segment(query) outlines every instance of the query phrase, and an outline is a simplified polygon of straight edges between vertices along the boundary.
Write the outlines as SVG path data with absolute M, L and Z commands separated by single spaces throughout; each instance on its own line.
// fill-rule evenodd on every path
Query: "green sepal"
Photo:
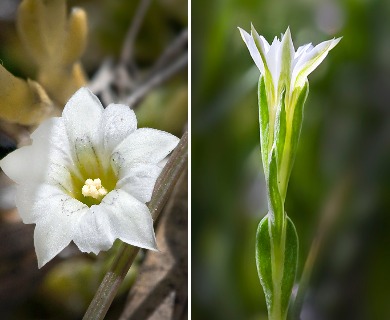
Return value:
M 305 84 L 301 89 L 298 94 L 296 101 L 295 107 L 293 107 L 294 113 L 292 116 L 291 132 L 290 149 L 290 157 L 288 162 L 287 177 L 288 181 L 292 168 L 292 167 L 298 147 L 299 140 L 302 126 L 303 118 L 304 105 L 308 95 L 309 89 L 309 85 L 307 80 Z
M 274 230 L 274 237 L 281 238 L 282 228 L 284 221 L 284 202 L 281 196 L 279 191 L 278 176 L 278 171 L 276 151 L 274 146 L 271 151 L 270 159 L 269 164 L 269 172 L 268 177 L 266 177 L 268 189 L 268 198 L 271 222 L 271 224 Z
M 269 112 L 267 96 L 265 84 L 264 76 L 260 76 L 258 86 L 259 113 L 260 135 L 261 151 L 263 166 L 265 174 L 267 175 L 268 169 L 268 155 L 269 133 Z
M 298 238 L 295 227 L 292 221 L 286 215 L 286 232 L 284 242 L 280 245 L 275 245 L 271 230 L 271 226 L 269 222 L 269 214 L 260 221 L 258 226 L 256 238 L 256 262 L 258 274 L 265 295 L 268 312 L 270 320 L 275 320 L 286 319 L 290 299 L 295 279 L 297 269 L 298 253 Z M 276 250 L 280 259 L 276 259 Z
M 286 116 L 285 101 L 286 89 L 283 89 L 280 96 L 279 105 L 277 111 L 275 125 L 275 132 L 274 142 L 276 145 L 276 154 L 278 165 L 278 167 L 280 167 L 282 160 L 283 156 L 283 152 L 285 144 L 286 134 Z

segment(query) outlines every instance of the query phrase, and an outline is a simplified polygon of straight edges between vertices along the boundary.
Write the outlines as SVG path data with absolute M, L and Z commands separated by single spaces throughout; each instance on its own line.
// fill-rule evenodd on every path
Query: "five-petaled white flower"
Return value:
M 67 102 L 61 117 L 49 119 L 40 125 L 31 136 L 33 142 L 31 146 L 22 147 L 5 157 L 0 164 L 5 173 L 18 184 L 16 198 L 16 204 L 24 223 L 35 223 L 34 242 L 40 268 L 61 251 L 73 240 L 81 251 L 97 253 L 102 250 L 108 250 L 117 238 L 131 245 L 156 250 L 156 245 L 152 217 L 145 203 L 150 201 L 155 182 L 161 171 L 159 164 L 176 146 L 179 139 L 169 133 L 149 128 L 137 129 L 137 121 L 134 113 L 127 105 L 111 104 L 104 109 L 97 97 L 86 88 L 82 88 Z

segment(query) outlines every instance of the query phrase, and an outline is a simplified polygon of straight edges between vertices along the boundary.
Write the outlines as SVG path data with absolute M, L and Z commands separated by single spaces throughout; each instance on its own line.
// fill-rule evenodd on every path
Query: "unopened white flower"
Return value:
M 40 125 L 31 136 L 33 141 L 31 146 L 23 147 L 13 152 L 3 159 L 0 164 L 5 173 L 18 184 L 17 189 L 16 204 L 24 223 L 35 223 L 34 242 L 40 268 L 61 251 L 73 240 L 81 251 L 97 253 L 102 250 L 108 250 L 117 238 L 129 244 L 143 248 L 156 250 L 156 245 L 152 217 L 145 203 L 150 201 L 155 182 L 161 171 L 159 164 L 176 146 L 179 139 L 171 134 L 158 130 L 146 128 L 137 129 L 137 121 L 134 112 L 126 105 L 112 104 L 104 109 L 99 100 L 87 88 L 81 88 L 67 103 L 61 117 L 49 119 Z
M 260 36 L 252 25 L 250 34 L 239 27 L 242 38 L 249 50 L 251 56 L 263 76 L 264 76 L 268 94 L 271 104 L 275 104 L 280 97 L 281 92 L 286 89 L 286 98 L 289 102 L 294 89 L 304 87 L 307 77 L 325 58 L 330 50 L 337 45 L 341 38 L 334 39 L 323 42 L 314 47 L 311 43 L 301 46 L 295 51 L 289 28 L 286 30 L 285 34 L 281 36 L 281 41 L 276 36 L 270 45 L 263 36 Z
M 323 61 L 330 51 L 337 45 L 341 38 L 329 40 L 314 46 L 310 43 L 302 46 L 295 51 L 289 27 L 279 40 L 276 36 L 270 45 L 263 36 L 260 36 L 252 25 L 250 34 L 239 28 L 242 37 L 253 59 L 261 74 L 259 82 L 259 109 L 261 148 L 264 171 L 267 177 L 273 151 L 277 160 L 277 178 L 279 190 L 282 198 L 284 199 L 293 162 L 297 148 L 303 117 L 303 108 L 308 92 L 308 75 Z

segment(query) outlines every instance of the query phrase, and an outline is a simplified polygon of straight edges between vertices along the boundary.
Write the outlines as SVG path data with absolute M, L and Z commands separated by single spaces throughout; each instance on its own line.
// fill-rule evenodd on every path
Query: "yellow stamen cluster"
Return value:
M 101 181 L 98 177 L 97 179 L 86 179 L 85 184 L 82 188 L 82 194 L 86 197 L 91 197 L 95 199 L 99 199 L 103 197 L 108 193 L 106 189 L 102 186 Z

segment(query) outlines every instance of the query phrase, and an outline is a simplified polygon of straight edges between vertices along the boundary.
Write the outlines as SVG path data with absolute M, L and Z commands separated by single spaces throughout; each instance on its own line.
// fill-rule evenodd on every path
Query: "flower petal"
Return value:
M 101 251 L 105 251 L 111 248 L 115 239 L 114 233 L 111 227 L 109 216 L 102 206 L 98 205 L 93 205 L 88 211 L 80 220 L 73 238 L 74 242 L 82 252 L 92 252 L 97 255 Z
M 102 142 L 103 147 L 106 151 L 109 157 L 117 145 L 118 145 L 129 135 L 137 129 L 137 120 L 134 111 L 127 106 L 119 104 L 110 104 L 104 111 L 100 126 L 101 137 L 103 141 Z
M 40 269 L 43 266 L 67 246 L 73 238 L 75 231 L 80 219 L 88 212 L 89 208 L 82 203 L 62 193 L 54 193 L 49 197 L 38 201 L 32 206 L 31 213 L 32 217 L 36 220 L 36 226 L 34 234 L 34 243 L 36 252 L 38 259 L 38 265 Z
M 87 88 L 81 88 L 73 95 L 67 103 L 63 111 L 62 117 L 63 117 L 71 145 L 74 144 L 75 140 L 79 138 L 89 137 L 93 141 L 97 141 L 97 137 L 99 126 L 103 112 L 103 107 L 97 97 Z
M 317 68 L 320 63 L 324 60 L 330 50 L 334 48 L 342 38 L 338 38 L 327 41 L 321 43 L 316 46 L 310 50 L 306 50 L 306 52 L 301 55 L 294 68 L 292 76 L 292 87 L 297 86 L 301 87 L 303 86 L 308 75 Z
M 98 253 L 99 251 L 109 249 L 116 238 L 131 245 L 152 250 L 157 250 L 151 215 L 146 205 L 140 202 L 130 195 L 121 190 L 113 190 L 108 194 L 98 206 L 92 206 L 90 211 L 81 219 L 75 235 L 74 240 L 81 251 Z
M 242 38 L 246 45 L 249 51 L 251 56 L 255 63 L 258 69 L 259 69 L 262 75 L 265 71 L 263 62 L 259 51 L 252 36 L 244 30 L 239 27 L 238 28 L 239 30 Z
M 71 151 L 74 162 L 88 175 L 96 175 L 100 164 L 105 158 L 103 155 L 103 150 L 97 146 L 99 146 L 99 127 L 104 109 L 97 97 L 90 92 L 88 88 L 80 88 L 69 100 L 64 109 L 62 116 L 63 117 L 71 148 Z
M 266 56 L 267 62 L 272 78 L 274 85 L 274 89 L 276 90 L 278 89 L 278 85 L 281 69 L 281 61 L 282 61 L 281 57 L 282 51 L 281 47 L 281 43 L 277 37 L 275 37 Z
M 69 145 L 64 125 L 61 118 L 52 118 L 41 124 L 32 134 L 33 144 L 30 146 L 26 146 L 18 149 L 11 153 L 1 160 L 0 164 L 5 173 L 18 184 L 28 183 L 27 184 L 43 182 L 54 179 L 55 184 L 67 184 L 69 189 L 69 169 L 75 169 L 70 154 Z M 75 175 L 77 175 L 77 170 L 73 170 Z
M 59 189 L 51 185 L 45 184 L 24 184 L 17 187 L 16 194 L 16 205 L 18 209 L 20 215 L 24 223 L 28 224 L 33 223 L 37 223 L 39 219 L 44 218 L 44 216 L 51 213 L 46 210 L 42 210 L 45 205 L 50 206 L 52 202 L 56 202 L 58 198 L 61 199 L 63 192 Z
M 118 173 L 122 168 L 131 166 L 137 163 L 152 163 L 156 164 L 162 160 L 175 148 L 179 141 L 178 138 L 166 132 L 148 128 L 142 128 L 135 131 L 131 134 L 119 145 L 115 149 L 111 157 L 114 170 Z
M 161 166 L 154 164 L 139 164 L 132 167 L 126 168 L 120 173 L 119 180 L 116 186 L 116 189 L 120 189 L 125 191 L 134 197 L 138 200 L 144 203 L 149 202 L 151 198 L 154 186 L 157 179 L 162 170 Z
M 37 148 L 33 148 L 32 146 L 26 146 L 18 149 L 9 154 L 0 161 L 0 165 L 5 174 L 14 181 L 19 184 L 26 182 L 26 183 L 40 180 L 45 169 L 45 164 L 46 160 L 44 154 L 37 152 Z M 27 162 L 26 159 L 31 159 Z

